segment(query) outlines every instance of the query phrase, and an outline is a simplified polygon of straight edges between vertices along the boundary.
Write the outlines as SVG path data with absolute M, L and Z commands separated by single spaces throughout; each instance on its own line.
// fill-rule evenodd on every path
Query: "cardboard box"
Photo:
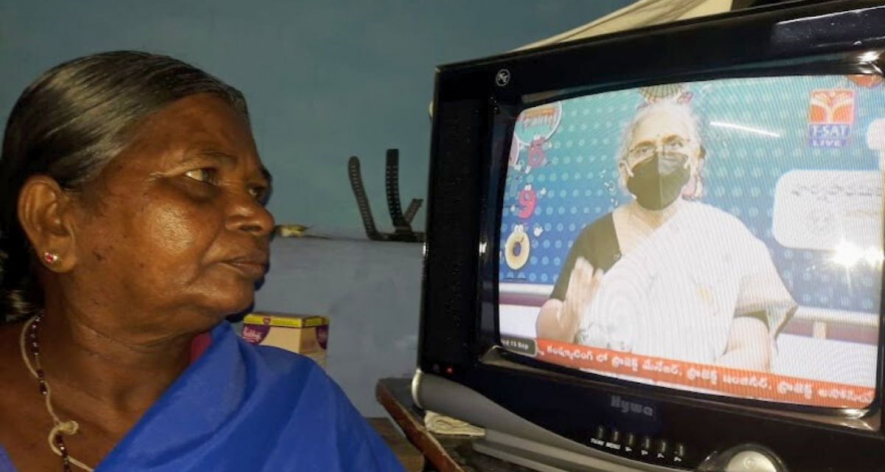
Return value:
M 252 344 L 276 347 L 304 355 L 311 358 L 324 368 L 326 364 L 326 355 L 329 333 L 329 319 L 323 316 L 274 313 L 251 313 L 244 318 L 242 336 L 246 341 Z

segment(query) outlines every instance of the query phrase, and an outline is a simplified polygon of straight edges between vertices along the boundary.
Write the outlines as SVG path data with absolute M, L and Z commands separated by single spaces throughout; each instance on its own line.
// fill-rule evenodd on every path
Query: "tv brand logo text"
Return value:
M 651 418 L 655 417 L 655 411 L 653 407 L 641 404 L 641 403 L 627 401 L 623 399 L 618 395 L 613 395 L 611 398 L 611 407 L 618 409 L 623 413 L 628 414 L 640 414 Z

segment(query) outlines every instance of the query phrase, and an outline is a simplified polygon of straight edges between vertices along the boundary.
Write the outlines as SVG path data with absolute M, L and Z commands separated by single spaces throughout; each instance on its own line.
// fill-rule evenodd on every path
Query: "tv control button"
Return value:
M 657 452 L 662 453 L 667 453 L 669 449 L 669 445 L 667 441 L 663 440 L 659 440 L 657 443 L 657 449 L 656 447 Z
M 685 459 L 686 452 L 684 444 L 680 443 L 677 443 L 674 448 L 673 453 L 673 464 L 681 464 Z
M 626 433 L 623 437 L 623 441 L 622 443 L 624 447 L 623 451 L 628 454 L 633 454 L 637 453 L 636 445 L 637 441 L 635 434 L 631 433 Z
M 656 444 L 656 449 L 655 458 L 660 459 L 665 459 L 667 454 L 669 450 L 669 444 L 664 440 L 659 440 Z
M 597 426 L 595 433 L 590 439 L 590 444 L 601 447 L 606 445 L 606 439 L 607 431 L 605 427 L 600 425 L 601 426 Z
M 734 455 L 728 462 L 724 472 L 782 472 L 772 459 L 763 453 L 755 451 L 743 451 Z
M 610 442 L 617 443 L 619 443 L 621 439 L 621 433 L 617 430 L 613 430 L 610 437 Z
M 632 433 L 627 433 L 625 437 L 625 445 L 629 447 L 635 447 L 636 443 L 636 436 Z
M 639 448 L 640 448 L 639 455 L 640 453 L 640 457 L 646 459 L 652 457 L 652 450 L 651 452 L 652 444 L 652 440 L 649 436 L 644 436 L 641 440 Z
M 595 438 L 603 441 L 606 435 L 606 431 L 605 427 L 601 425 L 597 427 L 596 431 Z
M 674 456 L 680 458 L 684 458 L 686 454 L 685 448 L 684 444 L 680 443 L 677 443 L 674 448 Z

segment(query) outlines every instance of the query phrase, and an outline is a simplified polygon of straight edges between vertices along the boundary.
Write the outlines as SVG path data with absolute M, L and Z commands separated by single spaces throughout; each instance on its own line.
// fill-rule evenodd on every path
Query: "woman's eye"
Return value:
M 197 181 L 206 183 L 213 184 L 217 183 L 217 173 L 216 169 L 206 168 L 197 169 L 191 170 L 185 173 L 187 177 Z
M 668 151 L 678 151 L 683 150 L 686 146 L 686 142 L 677 139 L 670 141 L 665 144 L 665 149 Z
M 632 150 L 629 155 L 632 159 L 637 160 L 643 160 L 651 156 L 656 150 L 656 146 L 646 145 L 640 145 Z
M 266 187 L 260 186 L 254 186 L 249 188 L 250 194 L 258 201 L 263 203 L 267 198 L 270 190 Z

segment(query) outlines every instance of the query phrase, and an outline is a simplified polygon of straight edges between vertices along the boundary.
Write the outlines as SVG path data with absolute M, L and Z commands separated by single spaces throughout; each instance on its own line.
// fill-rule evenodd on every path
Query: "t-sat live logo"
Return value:
M 844 147 L 848 141 L 855 115 L 855 95 L 853 90 L 844 89 L 812 90 L 810 102 L 808 133 L 809 144 L 813 147 L 834 148 Z

